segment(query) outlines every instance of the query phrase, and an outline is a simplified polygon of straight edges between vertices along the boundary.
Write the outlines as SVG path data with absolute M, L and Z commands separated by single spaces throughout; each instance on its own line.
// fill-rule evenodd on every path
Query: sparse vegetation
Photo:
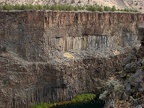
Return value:
M 97 96 L 94 94 L 82 94 L 80 95 L 79 95 L 73 98 L 72 101 L 74 103 L 87 102 L 95 98 Z
M 117 11 L 116 7 L 114 5 L 111 9 L 111 11 Z
M 112 8 L 108 6 L 104 6 L 104 11 L 110 11 L 111 9 Z
M 42 104 L 32 106 L 31 108 L 56 108 L 54 107 L 58 108 L 61 108 L 63 105 L 63 108 L 67 108 L 66 105 L 71 106 L 71 108 L 75 105 L 81 105 L 86 103 L 94 99 L 96 96 L 95 94 L 82 94 L 80 95 L 79 95 L 75 97 L 70 101 L 55 103 L 51 104 L 45 103 L 40 103 Z
M 31 108 L 48 108 L 52 106 L 53 105 L 50 106 L 49 104 L 49 107 L 47 103 L 40 103 L 42 104 L 32 106 Z
M 138 12 L 137 10 L 129 9 L 117 9 L 114 5 L 113 7 L 105 6 L 100 6 L 96 4 L 94 5 L 83 5 L 85 6 L 77 5 L 78 6 L 70 5 L 63 4 L 63 5 L 58 4 L 48 5 L 34 5 L 30 4 L 22 5 L 24 4 L 20 5 L 18 4 L 14 5 L 6 4 L 1 4 L 0 6 L 0 10 L 9 10 L 7 11 L 12 10 L 49 10 L 64 11 L 76 11 L 80 10 L 93 11 L 97 11 L 101 12 L 106 11 L 117 11 L 132 12 Z

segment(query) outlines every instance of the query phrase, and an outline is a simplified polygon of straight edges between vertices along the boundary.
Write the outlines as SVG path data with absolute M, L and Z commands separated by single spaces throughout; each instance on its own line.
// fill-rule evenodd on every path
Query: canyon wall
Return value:
M 119 71 L 123 68 L 123 60 L 126 55 L 134 48 L 138 49 L 140 45 L 140 41 L 138 41 L 139 27 L 144 26 L 144 14 L 126 13 L 109 13 L 87 12 L 67 12 L 45 11 L 13 11 L 7 12 L 2 10 L 0 13 L 0 79 L 0 108 L 25 108 L 37 103 L 46 102 L 54 102 L 59 101 L 70 100 L 74 96 L 80 93 L 91 92 L 98 92 L 104 86 L 105 80 L 114 74 L 114 72 Z

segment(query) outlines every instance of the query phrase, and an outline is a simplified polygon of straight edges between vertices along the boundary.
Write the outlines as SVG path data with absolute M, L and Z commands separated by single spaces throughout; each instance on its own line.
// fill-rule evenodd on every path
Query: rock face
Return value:
M 144 56 L 139 57 L 141 58 L 135 59 L 137 55 L 135 54 L 133 54 L 133 58 L 131 58 L 129 63 L 125 65 L 123 70 L 119 72 L 115 72 L 115 75 L 114 75 L 108 79 L 106 84 L 105 87 L 104 92 L 101 93 L 99 97 L 99 99 L 100 99 L 104 100 L 106 104 L 105 104 L 104 108 L 123 108 L 121 107 L 128 108 L 143 108 L 144 106 Z M 128 56 L 127 58 L 129 58 Z
M 69 100 L 78 93 L 98 91 L 102 88 L 107 78 L 113 75 L 116 71 L 120 71 L 122 68 L 122 63 L 123 59 L 130 50 L 134 48 L 139 48 L 140 43 L 137 39 L 138 37 L 139 27 L 144 25 L 144 14 L 122 13 L 101 13 L 79 12 L 63 12 L 41 11 L 13 11 L 9 12 L 1 11 L 0 14 L 0 79 L 0 108 L 24 108 L 37 103 L 44 102 L 51 102 L 58 101 Z
M 114 75 L 108 79 L 107 83 L 106 83 L 104 88 L 105 88 L 103 93 L 100 94 L 99 98 L 105 101 L 106 103 L 104 107 L 105 108 L 123 108 L 121 107 L 128 108 L 143 108 L 144 106 L 144 43 L 143 45 L 144 37 L 144 27 L 142 26 L 140 26 L 138 32 L 139 32 L 139 36 L 138 39 L 141 40 L 141 45 L 138 51 L 135 50 L 137 49 L 133 49 L 131 52 L 123 61 L 124 69 L 119 72 L 115 72 L 115 75 Z

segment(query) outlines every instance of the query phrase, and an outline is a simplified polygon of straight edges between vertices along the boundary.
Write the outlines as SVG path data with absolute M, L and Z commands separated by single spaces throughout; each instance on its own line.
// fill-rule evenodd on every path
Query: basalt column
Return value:
M 144 15 L 137 13 L 138 14 L 130 13 L 117 13 L 79 12 L 67 12 L 45 11 L 1 11 L 0 14 L 0 108 L 25 108 L 30 106 L 36 104 L 43 102 L 54 102 L 68 100 L 72 99 L 77 94 L 96 91 L 97 92 L 102 88 L 105 83 L 106 79 L 114 75 L 115 71 L 120 71 L 123 67 L 122 61 L 127 54 L 134 48 L 139 48 L 141 42 L 137 39 L 138 36 L 140 25 L 144 24 Z M 139 33 L 143 33 L 143 29 L 139 31 L 142 31 Z M 143 46 L 143 40 L 142 43 Z

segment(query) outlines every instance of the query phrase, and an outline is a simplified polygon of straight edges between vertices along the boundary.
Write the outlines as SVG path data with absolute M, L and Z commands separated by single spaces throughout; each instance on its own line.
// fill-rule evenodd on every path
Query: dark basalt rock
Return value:
M 8 12 L 2 11 L 0 13 L 0 46 L 5 46 L 0 48 L 1 51 L 3 51 L 0 55 L 0 108 L 25 108 L 30 106 L 36 104 L 43 102 L 53 102 L 69 100 L 76 95 L 82 93 L 91 92 L 95 91 L 96 92 L 101 90 L 104 86 L 106 82 L 110 77 L 115 75 L 116 71 L 121 71 L 123 68 L 123 61 L 126 56 L 130 53 L 133 48 L 137 49 L 139 45 L 138 36 L 137 32 L 140 25 L 144 24 L 144 14 L 124 13 L 108 13 L 86 12 L 64 12 L 42 11 L 12 11 Z

